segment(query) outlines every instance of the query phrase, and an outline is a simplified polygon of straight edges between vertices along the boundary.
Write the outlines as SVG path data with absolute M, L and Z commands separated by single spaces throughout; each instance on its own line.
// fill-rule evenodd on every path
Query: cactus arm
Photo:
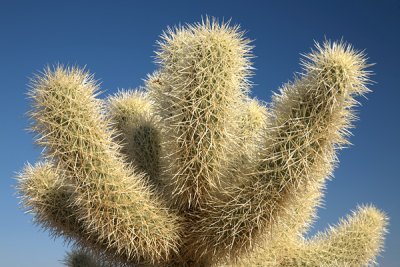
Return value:
M 271 111 L 273 119 L 268 133 L 265 137 L 265 146 L 259 153 L 259 161 L 253 162 L 254 170 L 247 175 L 249 182 L 244 186 L 227 188 L 224 193 L 215 195 L 203 209 L 193 216 L 194 220 L 188 239 L 188 253 L 204 259 L 226 257 L 235 258 L 259 241 L 262 232 L 271 230 L 273 225 L 279 223 L 295 197 L 298 189 L 309 184 L 320 183 L 331 173 L 336 160 L 336 149 L 347 143 L 348 130 L 354 117 L 352 107 L 357 103 L 353 97 L 367 92 L 368 73 L 363 55 L 353 50 L 350 46 L 340 43 L 325 42 L 322 46 L 317 45 L 317 49 L 307 56 L 308 60 L 303 62 L 305 73 L 294 82 L 284 86 L 280 93 L 274 97 Z
M 337 266 L 341 266 L 346 264 L 350 266 L 369 266 L 376 263 L 375 260 L 380 251 L 382 250 L 384 237 L 387 225 L 387 216 L 372 206 L 367 206 L 359 208 L 345 219 L 342 219 L 335 227 L 331 227 L 328 231 L 319 234 L 315 237 L 307 241 L 305 245 L 304 252 L 300 252 L 300 255 L 292 255 L 299 262 L 312 262 L 319 263 L 326 266 L 330 266 L 334 263 L 338 263 Z
M 69 240 L 76 238 L 80 239 L 82 227 L 73 211 L 73 187 L 67 184 L 54 169 L 51 163 L 47 162 L 39 162 L 33 166 L 28 164 L 24 167 L 23 171 L 18 174 L 18 192 L 20 196 L 22 205 L 28 212 L 34 215 L 34 221 L 46 229 L 50 230 L 51 235 L 57 237 L 62 236 Z
M 169 257 L 172 251 L 176 249 L 179 238 L 178 229 L 178 218 L 173 214 L 169 212 L 158 197 L 149 190 L 142 175 L 125 165 L 122 157 L 118 152 L 118 148 L 112 140 L 112 132 L 108 123 L 104 118 L 99 101 L 95 98 L 98 88 L 92 77 L 84 71 L 76 68 L 65 68 L 58 66 L 53 70 L 47 69 L 43 75 L 38 77 L 33 81 L 31 94 L 34 108 L 30 114 L 34 121 L 32 128 L 38 135 L 37 143 L 45 147 L 45 156 L 55 161 L 57 168 L 62 170 L 71 180 L 76 192 L 75 201 L 77 208 L 77 213 L 88 235 L 97 237 L 97 244 L 107 244 L 111 251 L 116 252 L 113 256 L 140 262 L 160 262 Z
M 288 255 L 288 251 L 294 248 L 298 248 L 299 244 L 304 241 L 303 236 L 310 227 L 317 217 L 317 207 L 321 206 L 323 192 L 325 185 L 322 183 L 314 183 L 303 187 L 299 187 L 298 192 L 291 200 L 284 214 L 280 216 L 279 223 L 274 224 L 273 229 L 273 235 L 267 232 L 260 242 L 255 245 L 253 250 L 239 258 L 237 262 L 226 262 L 222 261 L 216 264 L 218 266 L 272 266 L 280 266 L 279 260 L 282 255 Z
M 110 248 L 107 243 L 99 244 L 94 236 L 88 234 L 79 216 L 76 212 L 77 208 L 75 201 L 74 186 L 68 183 L 67 177 L 56 170 L 55 166 L 49 162 L 40 162 L 33 165 L 27 164 L 17 177 L 18 183 L 18 190 L 23 208 L 33 215 L 35 223 L 48 230 L 53 237 L 62 237 L 68 242 L 72 242 L 75 247 L 86 248 L 91 250 L 90 256 L 104 259 L 104 262 L 112 262 L 116 264 L 123 262 L 130 262 L 130 258 L 117 257 L 112 256 L 118 253 Z M 82 253 L 76 253 L 68 254 L 69 261 L 65 263 L 68 264 L 76 263 L 75 256 L 79 255 L 87 250 L 76 250 Z M 108 250 L 107 254 L 103 253 Z
M 80 248 L 78 249 L 74 249 L 66 254 L 66 257 L 65 257 L 63 262 L 65 266 L 70 267 L 116 267 L 116 266 L 108 262 L 107 261 L 97 257 L 98 256 L 89 251 L 85 249 Z
M 299 188 L 298 194 L 295 195 L 291 200 L 284 215 L 281 216 L 279 223 L 275 224 L 273 228 L 273 234 L 268 234 L 264 236 L 262 241 L 254 247 L 254 250 L 240 258 L 236 263 L 226 266 L 272 266 L 270 267 L 280 266 L 279 260 L 282 255 L 288 255 L 289 251 L 299 247 L 299 243 L 303 242 L 303 236 L 310 227 L 312 223 L 316 218 L 317 207 L 321 205 L 321 200 L 323 193 L 324 184 L 320 183 L 319 184 L 315 183 Z M 225 266 L 222 262 L 221 266 Z
M 239 150 L 236 152 L 240 154 L 238 155 L 245 153 L 248 155 L 244 157 L 254 158 L 257 151 L 257 148 L 260 144 L 262 137 L 261 133 L 266 126 L 268 122 L 269 117 L 267 108 L 260 102 L 254 99 L 251 99 L 243 103 L 243 113 L 239 126 L 238 134 L 240 137 L 240 141 Z
M 352 108 L 357 104 L 354 97 L 369 91 L 366 87 L 369 72 L 365 70 L 367 66 L 363 54 L 356 52 L 348 45 L 341 43 L 331 43 L 327 41 L 322 46 L 316 45 L 317 50 L 308 55 L 303 62 L 305 73 L 293 83 L 285 85 L 279 94 L 274 95 L 272 106 L 274 121 L 265 141 L 266 145 L 261 157 L 262 162 L 258 164 L 258 169 L 268 181 L 278 182 L 279 189 L 283 189 L 288 185 L 301 183 L 305 180 L 320 180 L 330 175 L 336 161 L 336 149 L 348 144 L 347 139 L 354 116 Z
M 348 215 L 346 219 L 342 219 L 336 226 L 330 228 L 325 232 L 319 233 L 314 237 L 310 239 L 297 238 L 293 239 L 278 239 L 253 253 L 249 257 L 242 260 L 234 266 L 280 266 L 284 267 L 307 266 L 324 266 L 328 267 L 355 266 L 371 266 L 376 264 L 376 258 L 382 249 L 384 237 L 387 225 L 387 216 L 372 206 L 359 207 L 352 215 Z
M 152 104 L 147 97 L 145 92 L 137 90 L 138 91 L 120 91 L 115 95 L 108 98 L 107 104 L 109 117 L 118 134 L 114 139 L 121 144 L 121 153 L 127 157 L 127 161 L 131 163 L 139 171 L 147 174 L 151 184 L 157 188 L 160 187 L 160 179 L 162 162 L 161 153 L 161 132 L 162 128 L 158 117 L 154 115 Z
M 238 139 L 236 150 L 236 154 L 229 164 L 229 175 L 226 175 L 222 180 L 222 188 L 230 187 L 233 184 L 239 187 L 247 182 L 246 179 L 247 177 L 243 175 L 245 168 L 250 167 L 252 162 L 257 158 L 258 149 L 262 143 L 263 138 L 261 134 L 269 122 L 269 117 L 267 108 L 260 102 L 254 99 L 250 99 L 243 102 L 241 109 L 243 113 L 240 119 L 236 135 Z
M 199 207 L 211 190 L 219 187 L 231 155 L 235 153 L 236 140 L 235 131 L 238 121 L 238 108 L 248 88 L 248 83 L 247 79 L 250 74 L 249 49 L 249 41 L 243 38 L 237 27 L 231 28 L 225 23 L 220 24 L 207 18 L 203 23 L 171 30 L 164 34 L 157 56 L 157 61 L 160 67 L 159 73 L 148 78 L 147 85 L 151 96 L 157 104 L 157 109 L 166 126 L 165 150 L 169 152 L 167 156 L 169 161 L 168 166 L 171 196 L 176 207 L 182 210 L 195 209 Z

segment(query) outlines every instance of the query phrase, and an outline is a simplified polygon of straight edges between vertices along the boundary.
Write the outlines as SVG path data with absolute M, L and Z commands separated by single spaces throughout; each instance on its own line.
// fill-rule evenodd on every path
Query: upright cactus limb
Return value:
M 255 99 L 248 99 L 243 101 L 241 107 L 242 113 L 239 120 L 238 127 L 236 131 L 237 144 L 235 148 L 237 154 L 233 156 L 229 163 L 229 175 L 225 175 L 222 179 L 222 188 L 230 187 L 233 184 L 240 187 L 241 184 L 245 184 L 248 177 L 243 174 L 245 168 L 251 166 L 250 162 L 254 162 L 257 157 L 258 149 L 263 142 L 262 133 L 269 123 L 269 113 L 266 107 L 262 103 Z M 215 189 L 213 193 L 217 193 Z
M 38 76 L 33 82 L 31 94 L 34 108 L 30 115 L 34 121 L 32 128 L 38 135 L 37 143 L 46 147 L 45 156 L 55 161 L 58 169 L 63 171 L 75 187 L 75 193 L 74 204 L 77 209 L 76 213 L 82 222 L 84 229 L 83 235 L 96 237 L 96 244 L 102 245 L 106 244 L 109 249 L 115 253 L 114 257 L 134 262 L 158 262 L 168 259 L 172 251 L 176 250 L 179 238 L 178 218 L 164 207 L 162 202 L 154 193 L 150 191 L 142 175 L 125 165 L 122 156 L 117 152 L 118 148 L 112 140 L 113 133 L 103 115 L 99 101 L 94 97 L 98 89 L 92 77 L 84 71 L 76 68 L 65 68 L 57 66 L 53 71 L 48 68 L 42 76 Z
M 121 143 L 121 153 L 127 156 L 127 162 L 131 162 L 137 170 L 147 174 L 151 183 L 156 185 L 155 190 L 159 187 L 162 163 L 161 154 L 161 132 L 162 128 L 159 117 L 155 116 L 152 104 L 144 91 L 137 90 L 133 91 L 121 91 L 108 99 L 107 104 L 109 117 L 117 132 L 116 141 Z
M 230 157 L 235 153 L 236 140 L 235 135 L 238 122 L 239 106 L 249 88 L 248 78 L 251 70 L 249 40 L 245 39 L 237 27 L 230 27 L 224 23 L 220 24 L 208 18 L 201 23 L 168 31 L 162 36 L 163 41 L 159 43 L 160 49 L 157 53 L 157 62 L 160 67 L 158 74 L 149 77 L 147 84 L 151 96 L 157 105 L 156 107 L 166 126 L 165 150 L 169 152 L 168 159 L 168 170 L 170 182 L 170 196 L 175 204 L 180 210 L 197 209 L 211 190 L 219 187 Z
M 336 149 L 347 143 L 348 130 L 354 117 L 352 107 L 357 103 L 353 97 L 367 92 L 368 73 L 364 56 L 345 44 L 325 42 L 322 46 L 316 44 L 316 49 L 303 60 L 304 74 L 293 83 L 286 84 L 279 95 L 275 95 L 271 111 L 273 119 L 271 126 L 265 134 L 265 146 L 259 153 L 259 160 L 251 163 L 254 171 L 246 175 L 250 177 L 247 186 L 235 187 L 234 185 L 223 194 L 219 193 L 209 199 L 208 205 L 193 215 L 195 223 L 191 224 L 187 250 L 189 255 L 214 260 L 227 255 L 234 260 L 256 243 L 262 232 L 273 229 L 273 225 L 278 223 L 300 188 L 315 183 L 320 183 L 331 174 L 333 167 L 336 162 Z
M 269 116 L 267 108 L 260 102 L 254 99 L 249 99 L 243 103 L 243 112 L 241 116 L 241 121 L 240 121 L 238 134 L 240 137 L 240 146 L 239 144 L 240 150 L 237 152 L 248 155 L 245 157 L 254 157 L 256 153 L 262 139 L 262 133 L 263 129 L 268 125 Z
M 303 184 L 319 182 L 329 176 L 337 160 L 335 151 L 348 143 L 347 139 L 352 122 L 355 118 L 353 108 L 357 103 L 354 97 L 361 95 L 369 91 L 366 86 L 368 82 L 369 71 L 365 69 L 367 65 L 363 54 L 353 50 L 351 46 L 341 43 L 332 43 L 327 41 L 322 45 L 316 44 L 316 50 L 306 56 L 302 62 L 304 69 L 304 73 L 292 83 L 286 84 L 279 93 L 274 96 L 272 106 L 272 115 L 274 119 L 272 126 L 265 140 L 265 148 L 261 153 L 261 163 L 257 164 L 257 169 L 264 178 L 275 183 L 280 190 L 295 188 Z

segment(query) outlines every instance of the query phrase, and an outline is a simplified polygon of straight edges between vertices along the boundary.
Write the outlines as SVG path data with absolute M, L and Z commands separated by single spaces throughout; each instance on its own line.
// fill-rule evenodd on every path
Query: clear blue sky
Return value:
M 133 88 L 143 84 L 142 79 L 155 68 L 152 57 L 157 38 L 168 25 L 198 21 L 202 14 L 231 19 L 248 31 L 247 36 L 254 40 L 256 76 L 252 79 L 256 85 L 253 90 L 253 96 L 269 102 L 272 91 L 293 77 L 293 72 L 300 71 L 299 62 L 300 53 L 307 53 L 315 40 L 343 38 L 359 49 L 365 49 L 371 62 L 378 63 L 371 69 L 375 72 L 373 90 L 365 99 L 360 99 L 362 106 L 358 109 L 361 119 L 357 122 L 351 140 L 354 146 L 340 152 L 340 166 L 335 171 L 335 177 L 328 185 L 324 208 L 319 211 L 320 218 L 314 229 L 319 230 L 334 222 L 362 203 L 372 203 L 387 212 L 391 219 L 384 253 L 378 262 L 385 267 L 400 267 L 400 180 L 399 174 L 400 128 L 399 111 L 400 87 L 400 1 L 394 1 L 176 1 L 145 1 L 143 5 L 132 1 L 0 1 L 0 65 L 1 97 L 0 114 L 1 118 L 0 189 L 0 267 L 48 267 L 61 266 L 60 262 L 67 248 L 60 239 L 54 240 L 32 223 L 31 217 L 19 209 L 13 186 L 15 173 L 28 161 L 34 164 L 41 150 L 32 144 L 32 136 L 23 130 L 29 126 L 24 114 L 28 109 L 26 95 L 28 78 L 48 64 L 60 63 L 86 65 L 102 82 L 103 96 L 114 92 L 119 88 Z

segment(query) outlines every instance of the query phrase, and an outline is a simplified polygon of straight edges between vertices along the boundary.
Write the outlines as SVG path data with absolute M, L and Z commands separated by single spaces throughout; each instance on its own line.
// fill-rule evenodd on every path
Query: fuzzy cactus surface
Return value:
M 161 37 L 156 54 L 157 71 L 147 77 L 143 88 L 122 91 L 104 100 L 97 98 L 101 88 L 92 75 L 86 69 L 57 65 L 33 77 L 29 94 L 32 101 L 30 116 L 36 144 L 44 147 L 41 160 L 33 165 L 27 164 L 18 176 L 18 189 L 23 207 L 33 213 L 35 222 L 55 236 L 74 243 L 76 249 L 65 258 L 66 266 L 271 266 L 373 266 L 383 246 L 388 219 L 384 213 L 371 205 L 360 206 L 336 225 L 310 238 L 305 235 L 316 218 L 316 211 L 321 203 L 326 183 L 338 162 L 337 151 L 347 145 L 358 97 L 367 93 L 370 73 L 365 55 L 342 41 L 317 43 L 312 51 L 301 60 L 303 70 L 277 92 L 269 105 L 250 97 L 252 66 L 252 44 L 239 27 L 207 17 L 197 24 L 169 28 Z

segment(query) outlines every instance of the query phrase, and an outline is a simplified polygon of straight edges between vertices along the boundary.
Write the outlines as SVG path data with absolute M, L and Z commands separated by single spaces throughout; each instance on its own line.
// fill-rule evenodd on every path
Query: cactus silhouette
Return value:
M 371 206 L 361 206 L 335 226 L 311 238 L 304 236 L 316 217 L 316 209 L 320 205 L 325 185 L 337 163 L 337 151 L 348 144 L 349 131 L 355 118 L 356 97 L 367 93 L 370 73 L 365 55 L 342 41 L 318 44 L 302 61 L 303 71 L 276 93 L 268 106 L 250 97 L 252 66 L 252 46 L 239 27 L 206 17 L 201 23 L 168 29 L 162 36 L 156 56 L 157 70 L 147 77 L 144 88 L 134 91 L 121 91 L 105 100 L 98 99 L 99 87 L 93 76 L 83 69 L 58 65 L 44 70 L 32 80 L 30 94 L 33 109 L 29 112 L 36 143 L 44 147 L 41 161 L 34 165 L 27 165 L 18 176 L 18 190 L 24 207 L 33 213 L 35 221 L 53 235 L 73 242 L 77 249 L 66 256 L 66 266 L 358 266 L 373 265 L 383 245 L 387 219 L 384 213 Z

